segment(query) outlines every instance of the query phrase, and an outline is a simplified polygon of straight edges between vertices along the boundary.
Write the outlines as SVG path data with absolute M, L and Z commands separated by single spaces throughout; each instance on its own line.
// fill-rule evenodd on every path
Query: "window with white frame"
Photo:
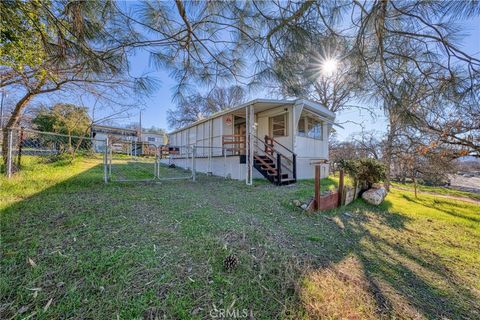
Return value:
M 278 137 L 287 136 L 287 113 L 285 113 L 272 117 L 270 117 L 270 133 L 272 137 Z
M 156 141 L 155 137 L 149 137 L 147 138 L 148 142 L 155 142 Z
M 320 121 L 312 117 L 302 114 L 302 115 L 299 120 L 298 127 L 298 134 L 299 136 L 308 137 L 310 138 L 322 140 L 323 138 L 323 123 Z

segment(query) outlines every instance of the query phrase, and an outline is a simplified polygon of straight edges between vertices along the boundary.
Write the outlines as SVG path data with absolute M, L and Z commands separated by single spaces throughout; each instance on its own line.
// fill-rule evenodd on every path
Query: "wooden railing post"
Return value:
M 281 183 L 281 156 L 278 152 L 277 155 L 277 180 L 279 186 Z
M 292 155 L 293 164 L 292 167 L 293 165 L 292 171 L 293 169 L 293 178 L 296 182 L 297 175 L 296 168 L 296 155 L 294 152 Z
M 342 199 L 344 195 L 344 170 L 342 169 L 340 169 L 339 183 L 338 196 L 338 206 L 339 208 L 342 204 Z
M 314 207 L 314 208 L 316 211 L 320 209 L 320 198 L 321 194 L 320 181 L 320 167 L 319 165 L 315 165 L 315 197 L 314 202 L 315 200 Z

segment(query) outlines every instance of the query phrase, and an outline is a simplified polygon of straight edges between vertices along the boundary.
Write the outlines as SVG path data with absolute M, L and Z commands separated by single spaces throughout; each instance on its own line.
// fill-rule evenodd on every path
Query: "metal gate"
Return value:
M 112 181 L 122 182 L 133 181 L 156 181 L 180 179 L 190 179 L 195 180 L 195 148 L 190 146 L 158 146 L 144 142 L 117 140 L 107 141 L 108 149 L 105 156 L 105 181 Z
M 167 145 L 159 147 L 158 157 L 157 180 L 166 180 L 189 179 L 196 180 L 196 148 L 193 146 L 177 146 Z

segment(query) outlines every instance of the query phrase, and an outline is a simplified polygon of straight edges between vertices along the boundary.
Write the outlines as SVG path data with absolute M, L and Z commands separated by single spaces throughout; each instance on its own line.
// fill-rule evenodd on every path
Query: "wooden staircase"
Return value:
M 276 185 L 286 185 L 291 184 L 296 182 L 295 178 L 290 176 L 289 173 L 282 173 L 280 165 L 280 174 L 278 171 L 279 166 L 275 162 L 270 155 L 264 155 L 254 154 L 254 163 L 253 165 L 256 170 L 262 174 L 265 178 L 271 182 Z
M 230 152 L 234 155 L 240 155 L 240 163 L 247 163 L 247 149 L 251 142 L 253 145 L 253 167 L 272 183 L 276 185 L 288 185 L 296 182 L 296 154 L 292 151 L 278 142 L 273 137 L 265 136 L 264 140 L 252 135 L 252 141 L 247 141 L 244 135 L 222 135 L 222 145 L 226 151 Z

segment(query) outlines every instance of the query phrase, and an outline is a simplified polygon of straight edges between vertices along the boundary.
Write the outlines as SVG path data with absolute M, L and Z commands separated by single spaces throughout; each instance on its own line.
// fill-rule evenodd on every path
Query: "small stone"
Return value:
M 294 205 L 298 207 L 299 206 L 301 206 L 301 202 L 298 200 L 294 200 L 292 201 L 293 205 Z
M 301 207 L 303 210 L 306 210 L 308 206 L 307 204 L 302 204 Z

